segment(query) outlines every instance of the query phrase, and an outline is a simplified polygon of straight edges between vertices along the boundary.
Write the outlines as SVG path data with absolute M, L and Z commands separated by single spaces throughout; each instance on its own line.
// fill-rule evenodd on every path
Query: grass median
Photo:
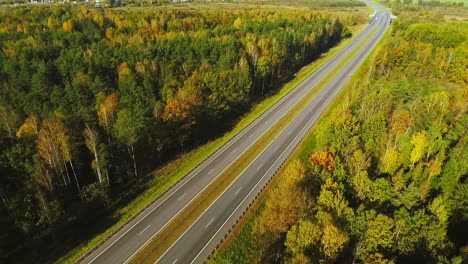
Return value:
M 265 99 L 261 102 L 254 106 L 250 112 L 244 116 L 232 130 L 221 137 L 189 152 L 181 156 L 167 165 L 156 171 L 150 174 L 154 178 L 148 184 L 148 190 L 124 206 L 116 210 L 113 216 L 114 219 L 119 219 L 112 226 L 97 236 L 81 244 L 53 263 L 73 263 L 86 253 L 101 243 L 104 239 L 110 235 L 160 195 L 174 184 L 217 149 L 230 139 L 283 97 L 336 54 L 363 31 L 367 24 L 363 24 L 353 28 L 354 36 L 344 40 L 338 45 L 331 49 L 317 60 L 309 65 L 302 68 L 294 79 L 285 85 L 275 94 Z
M 203 213 L 220 195 L 261 153 L 273 140 L 291 122 L 336 75 L 356 54 L 362 47 L 377 31 L 377 26 L 355 49 L 340 63 L 336 66 L 312 89 L 277 122 L 264 134 L 228 168 L 220 175 L 164 228 L 153 240 L 132 259 L 131 263 L 153 263 L 159 259 L 169 248 Z

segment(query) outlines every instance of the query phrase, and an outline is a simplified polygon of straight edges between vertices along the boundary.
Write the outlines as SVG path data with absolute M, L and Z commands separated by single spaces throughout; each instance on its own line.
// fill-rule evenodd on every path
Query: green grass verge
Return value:
M 363 24 L 353 29 L 354 33 L 353 37 L 344 40 L 338 45 L 331 49 L 317 60 L 309 65 L 302 68 L 294 79 L 281 88 L 277 93 L 265 99 L 252 108 L 253 109 L 239 121 L 235 128 L 221 137 L 187 153 L 165 166 L 159 170 L 152 173 L 153 179 L 148 185 L 148 190 L 114 213 L 113 218 L 120 219 L 104 232 L 95 237 L 90 240 L 84 242 L 53 263 L 73 263 L 86 253 L 97 245 L 121 226 L 127 221 L 179 180 L 197 165 L 205 159 L 212 153 L 226 142 L 284 96 L 337 53 L 363 31 L 367 25 Z
M 153 263 L 158 260 L 171 245 L 185 232 L 221 194 L 262 152 L 283 130 L 313 99 L 336 75 L 359 51 L 376 32 L 378 28 L 376 27 L 366 38 L 362 40 L 342 62 L 336 66 L 312 89 L 277 122 L 264 134 L 226 170 L 215 180 L 200 194 L 181 212 L 142 250 L 132 259 L 131 263 Z
M 387 30 L 377 45 L 366 58 L 361 66 L 338 94 L 337 96 L 327 108 L 299 146 L 292 154 L 269 186 L 256 201 L 257 205 L 254 204 L 246 214 L 243 221 L 239 222 L 228 237 L 208 262 L 208 264 L 225 263 L 235 263 L 239 264 L 246 263 L 252 263 L 259 258 L 259 250 L 252 241 L 255 241 L 253 227 L 257 218 L 261 215 L 261 211 L 265 208 L 265 199 L 268 198 L 268 192 L 271 188 L 275 188 L 275 182 L 283 176 L 284 178 L 283 169 L 287 167 L 290 162 L 298 158 L 303 162 L 307 162 L 309 154 L 314 151 L 318 151 L 315 145 L 315 137 L 316 129 L 324 122 L 329 119 L 333 110 L 345 101 L 354 87 L 355 84 L 364 82 L 367 73 L 364 69 L 370 65 L 374 60 L 375 54 L 377 54 L 380 48 L 380 44 L 388 35 L 391 30 Z

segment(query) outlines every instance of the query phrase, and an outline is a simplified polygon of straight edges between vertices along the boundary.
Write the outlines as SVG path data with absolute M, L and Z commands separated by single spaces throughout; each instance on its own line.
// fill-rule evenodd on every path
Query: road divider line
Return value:
M 205 227 L 206 228 L 213 222 L 214 218 L 213 217 Z
M 147 230 L 151 225 L 149 225 L 137 235 L 139 235 L 139 236 Z
M 235 193 L 236 196 L 242 188 L 239 188 Z
M 185 197 L 187 193 L 184 193 L 179 199 L 178 197 L 178 201 L 181 201 L 179 200 L 183 199 L 183 197 Z

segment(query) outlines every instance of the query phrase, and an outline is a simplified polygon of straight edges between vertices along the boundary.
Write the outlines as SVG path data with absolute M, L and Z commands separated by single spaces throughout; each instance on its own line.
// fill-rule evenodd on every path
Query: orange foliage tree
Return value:
M 335 164 L 335 160 L 333 154 L 329 152 L 325 151 L 321 152 L 316 152 L 311 154 L 309 158 L 309 161 L 314 165 L 318 165 L 330 172 L 333 171 Z

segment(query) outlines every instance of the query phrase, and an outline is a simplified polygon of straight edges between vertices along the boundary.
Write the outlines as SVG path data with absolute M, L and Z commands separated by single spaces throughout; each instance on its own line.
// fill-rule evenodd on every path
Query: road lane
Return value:
M 212 251 L 221 240 L 249 204 L 262 189 L 270 178 L 300 141 L 307 133 L 340 89 L 362 62 L 366 56 L 385 32 L 388 26 L 390 16 L 387 11 L 379 8 L 378 18 L 374 24 L 379 27 L 378 31 L 322 91 L 282 132 L 237 179 L 174 244 L 156 263 L 170 263 L 171 259 L 177 258 L 182 263 L 203 263 Z M 211 225 L 211 229 L 200 231 L 200 225 L 206 222 L 208 215 L 216 219 Z M 232 196 L 231 192 L 240 188 L 244 190 L 237 196 Z M 280 152 L 270 150 L 279 148 L 284 151 Z
M 218 176 L 258 139 L 312 88 L 352 50 L 369 34 L 378 22 L 374 18 L 367 28 L 344 48 L 293 90 L 281 99 L 258 118 L 230 140 L 165 194 L 159 198 L 128 224 L 96 249 L 81 260 L 82 263 L 125 263 L 141 248 L 156 235 L 181 211 Z M 265 165 L 257 163 L 258 175 L 271 167 L 271 157 L 264 160 Z M 237 187 L 234 192 L 239 190 L 238 198 L 243 198 L 251 189 L 247 185 Z M 283 150 L 287 147 L 278 145 L 268 152 L 273 154 Z M 223 219 L 216 217 L 213 222 L 212 228 Z M 289 137 L 295 136 L 295 131 L 289 131 Z M 177 258 L 180 263 L 184 263 L 181 258 Z

